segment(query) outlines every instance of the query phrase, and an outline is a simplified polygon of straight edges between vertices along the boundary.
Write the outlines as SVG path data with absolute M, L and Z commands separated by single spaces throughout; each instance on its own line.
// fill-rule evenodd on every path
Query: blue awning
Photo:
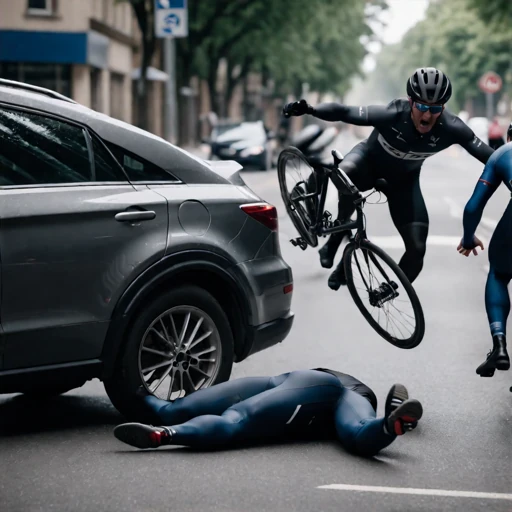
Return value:
M 75 64 L 88 64 L 88 33 L 53 32 L 10 30 L 0 30 L 0 61 L 9 62 L 29 62 Z

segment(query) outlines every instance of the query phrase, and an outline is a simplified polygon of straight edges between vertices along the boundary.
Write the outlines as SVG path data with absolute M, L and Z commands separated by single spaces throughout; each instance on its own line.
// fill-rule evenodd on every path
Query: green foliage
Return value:
M 447 73 L 453 84 L 453 98 L 450 102 L 450 108 L 454 110 L 462 108 L 466 99 L 478 97 L 482 95 L 478 87 L 478 80 L 485 71 L 493 70 L 505 78 L 511 64 L 512 30 L 497 30 L 496 27 L 483 21 L 476 10 L 468 8 L 469 3 L 477 0 L 431 0 L 425 19 L 419 23 L 408 32 L 400 43 L 383 49 L 372 77 L 373 86 L 384 87 L 390 98 L 398 96 L 406 96 L 405 88 L 406 80 L 417 67 L 426 66 L 435 66 Z
M 372 32 L 367 25 L 367 19 L 370 15 L 368 5 L 373 8 L 373 16 L 378 10 L 387 7 L 383 0 L 353 2 L 349 0 L 296 0 L 292 3 L 287 0 L 238 0 L 217 0 L 213 2 L 205 0 L 189 0 L 189 38 L 179 41 L 179 56 L 189 64 L 189 74 L 208 78 L 214 66 L 215 70 L 221 57 L 228 59 L 231 69 L 243 68 L 246 73 L 250 71 L 263 71 L 275 81 L 278 89 L 291 91 L 299 83 L 308 82 L 311 88 L 320 92 L 335 91 L 341 93 L 347 89 L 350 77 L 359 71 L 359 66 L 365 54 L 364 47 L 360 40 L 361 36 L 371 36 Z
M 477 15 L 485 22 L 493 25 L 500 30 L 510 30 L 512 19 L 512 2 L 509 0 L 468 0 L 468 6 L 476 11 Z

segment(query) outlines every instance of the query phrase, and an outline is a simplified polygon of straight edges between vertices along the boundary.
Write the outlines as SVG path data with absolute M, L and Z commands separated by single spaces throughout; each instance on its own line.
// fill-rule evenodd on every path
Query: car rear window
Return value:
M 124 169 L 128 177 L 131 182 L 180 182 L 173 174 L 138 156 L 112 143 L 105 143 L 120 164 Z

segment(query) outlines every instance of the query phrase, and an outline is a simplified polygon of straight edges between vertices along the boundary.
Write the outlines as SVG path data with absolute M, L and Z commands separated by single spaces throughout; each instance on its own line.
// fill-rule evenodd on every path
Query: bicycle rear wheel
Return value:
M 398 265 L 385 251 L 368 241 L 363 239 L 358 245 L 352 241 L 346 246 L 343 257 L 345 274 L 349 291 L 358 308 L 374 330 L 390 343 L 395 346 L 402 349 L 411 349 L 419 345 L 424 337 L 425 325 L 422 307 L 415 291 L 408 279 Z
M 316 175 L 313 169 L 304 156 L 301 151 L 294 147 L 290 147 L 283 150 L 279 155 L 277 167 L 281 196 L 288 214 L 299 234 L 309 246 L 316 247 L 318 244 L 318 236 L 310 232 L 310 228 L 315 221 L 316 209 L 317 202 L 315 198 L 308 198 L 303 196 L 313 193 L 317 194 Z

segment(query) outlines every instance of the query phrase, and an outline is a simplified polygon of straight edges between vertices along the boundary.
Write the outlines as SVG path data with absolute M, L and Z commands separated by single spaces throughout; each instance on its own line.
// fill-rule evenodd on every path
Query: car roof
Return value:
M 101 138 L 106 141 L 117 145 L 137 155 L 174 175 L 185 183 L 195 184 L 202 183 L 226 183 L 226 179 L 215 173 L 207 162 L 176 146 L 156 135 L 125 122 L 111 117 L 87 107 L 54 91 L 8 80 L 0 79 L 0 105 L 21 107 L 44 113 L 53 114 L 87 126 Z

